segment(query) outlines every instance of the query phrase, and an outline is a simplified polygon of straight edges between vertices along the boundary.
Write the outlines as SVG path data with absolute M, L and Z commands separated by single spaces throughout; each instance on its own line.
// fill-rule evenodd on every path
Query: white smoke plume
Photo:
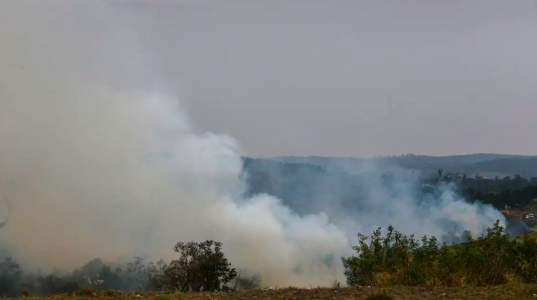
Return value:
M 501 216 L 496 210 L 465 204 L 447 190 L 440 204 L 432 207 L 424 215 L 402 185 L 402 195 L 394 199 L 383 190 L 381 184 L 371 183 L 367 205 L 370 209 L 355 219 L 330 220 L 325 213 L 299 217 L 274 197 L 261 195 L 248 199 L 240 199 L 244 188 L 240 144 L 230 136 L 198 132 L 191 124 L 175 93 L 177 86 L 157 69 L 151 47 L 137 39 L 136 21 L 145 22 L 143 17 L 103 1 L 48 1 L 4 0 L 0 5 L 0 29 L 1 52 L 0 89 L 0 189 L 11 201 L 10 222 L 0 230 L 0 240 L 11 247 L 24 262 L 39 268 L 73 269 L 95 257 L 114 260 L 123 255 L 141 254 L 153 259 L 173 259 L 172 245 L 179 241 L 214 239 L 223 242 L 225 252 L 235 267 L 260 273 L 265 284 L 284 286 L 326 285 L 333 279 L 344 281 L 340 257 L 349 254 L 358 231 L 368 234 L 374 227 L 392 224 L 405 233 L 440 234 L 446 231 L 435 221 L 441 217 L 453 221 L 463 228 L 479 233 Z M 326 264 L 327 257 L 335 258 Z

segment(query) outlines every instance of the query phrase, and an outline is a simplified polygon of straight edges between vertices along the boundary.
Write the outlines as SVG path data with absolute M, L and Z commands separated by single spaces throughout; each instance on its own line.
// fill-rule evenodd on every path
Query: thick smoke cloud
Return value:
M 5 0 L 0 5 L 0 28 L 10 28 L 0 33 L 2 44 L 0 82 L 0 190 L 11 202 L 10 221 L 0 232 L 0 238 L 25 264 L 44 269 L 73 269 L 96 257 L 112 261 L 123 255 L 142 255 L 152 259 L 174 259 L 171 247 L 178 241 L 214 239 L 224 243 L 224 250 L 236 268 L 259 272 L 264 283 L 295 286 L 324 285 L 335 279 L 344 281 L 340 257 L 349 254 L 357 232 L 369 233 L 374 227 L 392 224 L 406 233 L 440 234 L 446 231 L 438 219 L 445 219 L 479 234 L 501 215 L 493 209 L 464 203 L 448 190 L 443 193 L 440 203 L 427 208 L 417 203 L 405 182 L 398 183 L 397 196 L 390 194 L 380 182 L 368 181 L 369 193 L 362 215 L 332 221 L 324 212 L 300 217 L 274 197 L 263 195 L 241 200 L 244 189 L 240 144 L 228 135 L 198 132 L 189 119 L 176 94 L 177 87 L 153 65 L 152 48 L 136 38 L 137 21 L 145 18 L 102 1 L 71 2 L 53 1 L 41 2 Z

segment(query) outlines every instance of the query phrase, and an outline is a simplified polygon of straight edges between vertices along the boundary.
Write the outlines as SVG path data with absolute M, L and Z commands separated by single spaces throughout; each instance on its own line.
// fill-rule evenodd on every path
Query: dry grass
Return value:
M 146 293 L 103 291 L 86 291 L 73 294 L 66 294 L 44 297 L 27 297 L 28 299 L 61 300 L 107 299 L 112 300 L 237 300 L 302 299 L 317 300 L 326 299 L 366 299 L 370 296 L 383 293 L 391 296 L 394 300 L 411 299 L 428 299 L 432 300 L 441 299 L 514 299 L 537 299 L 537 284 L 510 284 L 487 287 L 455 287 L 451 288 L 433 287 L 391 287 L 387 288 L 367 287 L 360 287 L 333 289 L 324 288 L 310 289 L 302 289 L 290 288 L 275 290 L 256 290 L 227 293 L 177 293 L 172 292 L 160 293 Z

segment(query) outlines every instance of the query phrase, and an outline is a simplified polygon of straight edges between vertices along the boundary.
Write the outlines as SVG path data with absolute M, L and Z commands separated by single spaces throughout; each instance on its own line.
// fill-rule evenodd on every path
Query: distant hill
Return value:
M 333 171 L 345 171 L 353 174 L 357 174 L 369 169 L 372 163 L 386 167 L 393 165 L 398 166 L 405 169 L 418 170 L 422 172 L 427 176 L 436 174 L 438 169 L 448 170 L 454 173 L 464 173 L 470 176 L 480 173 L 482 175 L 490 177 L 499 176 L 509 176 L 520 175 L 524 177 L 537 177 L 537 156 L 530 156 L 480 153 L 476 154 L 449 156 L 430 156 L 409 154 L 409 155 L 374 158 L 327 157 L 310 156 L 306 157 L 287 156 L 268 158 L 271 160 L 290 163 L 299 163 L 320 166 Z
M 331 218 L 340 219 L 348 217 L 355 218 L 364 218 L 363 212 L 371 207 L 371 199 L 375 199 L 377 204 L 387 199 L 399 199 L 396 197 L 410 197 L 420 203 L 424 201 L 431 203 L 441 195 L 441 191 L 438 187 L 439 181 L 456 183 L 456 192 L 470 202 L 478 201 L 492 205 L 498 209 L 503 209 L 507 206 L 517 209 L 525 207 L 537 198 L 537 177 L 532 180 L 516 176 L 493 179 L 467 177 L 452 173 L 454 168 L 449 168 L 449 177 L 446 170 L 439 179 L 436 168 L 432 177 L 428 178 L 407 169 L 395 168 L 395 172 L 385 168 L 372 168 L 367 159 L 315 158 L 311 160 L 307 158 L 294 158 L 289 162 L 266 159 L 255 159 L 243 157 L 243 165 L 246 176 L 246 196 L 264 193 L 277 197 L 291 209 L 301 215 L 314 214 L 323 211 Z M 528 158 L 514 157 L 489 160 L 455 165 L 461 170 L 480 171 L 509 171 L 530 170 L 537 161 L 537 158 Z M 529 229 L 517 220 L 508 223 L 508 231 L 513 234 L 526 231 Z M 340 172 L 335 170 L 347 161 L 351 167 L 360 167 L 364 171 L 357 175 L 350 172 Z M 438 165 L 433 156 L 427 163 Z M 400 185 L 408 181 L 408 186 L 401 190 Z M 386 163 L 389 161 L 380 159 L 378 163 Z M 371 193 L 372 185 L 376 189 Z M 401 160 L 405 162 L 406 157 Z M 326 166 L 312 164 L 322 164 Z
M 506 158 L 477 162 L 469 164 L 462 164 L 457 166 L 454 171 L 468 174 L 472 173 L 491 174 L 501 174 L 509 176 L 519 175 L 523 177 L 537 177 L 537 157 L 533 157 L 531 158 Z

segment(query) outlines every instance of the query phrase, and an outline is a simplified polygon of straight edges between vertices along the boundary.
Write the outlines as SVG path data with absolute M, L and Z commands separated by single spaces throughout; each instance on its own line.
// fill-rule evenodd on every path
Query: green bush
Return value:
M 348 285 L 400 285 L 453 286 L 465 284 L 480 286 L 512 282 L 537 283 L 537 241 L 524 236 L 523 240 L 518 241 L 505 234 L 498 220 L 492 228 L 487 229 L 487 234 L 474 239 L 469 233 L 464 234 L 465 242 L 449 246 L 444 243 L 440 244 L 436 237 L 423 237 L 420 242 L 412 235 L 408 237 L 395 230 L 391 225 L 388 229 L 386 235 L 382 237 L 381 228 L 377 229 L 369 238 L 359 233 L 359 244 L 353 247 L 357 255 L 342 259 L 345 269 L 345 274 Z

